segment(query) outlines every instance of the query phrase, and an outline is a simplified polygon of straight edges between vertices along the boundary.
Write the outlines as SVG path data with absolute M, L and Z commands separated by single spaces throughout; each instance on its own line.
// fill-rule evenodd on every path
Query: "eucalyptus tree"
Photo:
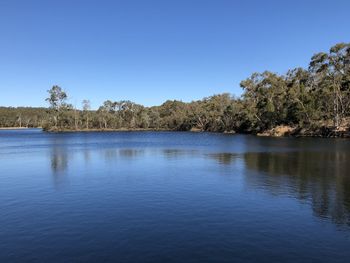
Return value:
M 227 130 L 226 125 L 231 116 L 228 110 L 232 103 L 232 99 L 230 94 L 226 93 L 211 96 L 199 101 L 194 102 L 189 105 L 189 111 L 193 125 L 197 128 L 203 131 L 205 130 L 212 131 L 222 131 Z
M 89 129 L 89 120 L 90 116 L 91 104 L 89 100 L 85 99 L 82 102 L 83 113 L 85 120 L 86 125 L 86 129 Z
M 99 124 L 99 128 L 102 129 L 106 129 L 108 128 L 108 124 L 107 120 L 108 116 L 108 112 L 106 108 L 104 106 L 100 106 L 97 111 L 98 120 Z
M 19 125 L 20 129 L 22 126 L 22 118 L 21 114 L 18 114 L 17 121 Z
M 287 90 L 285 81 L 283 77 L 268 71 L 261 73 L 254 73 L 247 79 L 241 82 L 240 86 L 244 89 L 243 98 L 247 112 L 246 116 L 252 127 L 258 131 L 270 128 L 276 125 L 282 124 L 285 120 L 287 113 L 285 107 L 284 109 L 286 93 Z
M 312 120 L 318 117 L 315 112 L 316 108 L 314 97 L 310 85 L 310 76 L 308 71 L 302 68 L 297 68 L 288 71 L 285 77 L 286 86 L 287 90 L 286 89 L 285 107 L 287 111 L 286 121 L 291 124 L 297 124 L 301 125 L 306 124 L 311 124 Z
M 343 119 L 349 109 L 349 95 L 350 67 L 350 43 L 340 43 L 331 47 L 329 54 L 329 59 L 330 75 L 332 80 L 332 84 L 334 93 L 334 99 L 335 103 L 334 108 L 335 113 L 336 127 L 342 124 Z
M 161 120 L 159 111 L 159 107 L 153 106 L 153 107 L 146 109 L 149 111 L 147 112 L 148 118 L 149 128 L 158 129 L 160 128 L 160 120 Z
M 260 73 L 254 73 L 239 84 L 243 89 L 243 95 L 235 99 L 229 94 L 219 94 L 189 103 L 173 100 L 169 100 L 158 106 L 146 107 L 127 100 L 114 101 L 108 100 L 96 111 L 92 111 L 88 100 L 83 100 L 83 111 L 78 113 L 84 118 L 77 118 L 78 112 L 73 115 L 70 105 L 66 103 L 67 95 L 59 86 L 54 86 L 48 91 L 50 96 L 46 99 L 50 104 L 50 115 L 53 121 L 47 124 L 52 127 L 68 128 L 81 126 L 85 120 L 85 128 L 96 127 L 103 129 L 110 129 L 125 128 L 129 129 L 140 128 L 148 128 L 178 130 L 187 130 L 195 128 L 205 131 L 232 131 L 257 132 L 266 130 L 282 124 L 301 127 L 308 127 L 334 126 L 338 131 L 348 125 L 344 120 L 350 116 L 350 43 L 339 43 L 330 48 L 328 53 L 324 52 L 318 53 L 312 56 L 308 69 L 297 68 L 288 71 L 285 75 L 281 75 L 267 71 Z M 38 125 L 47 116 L 41 114 L 33 115 L 17 110 L 13 112 L 4 111 L 0 116 L 0 125 L 27 125 Z
M 191 126 L 201 131 L 205 131 L 206 130 L 208 126 L 210 121 L 209 118 L 209 114 L 208 116 L 207 111 L 203 102 L 204 101 L 195 101 L 191 103 L 190 103 L 188 109 L 189 107 L 189 115 Z
M 57 125 L 59 121 L 59 118 L 63 110 L 68 106 L 66 102 L 67 98 L 67 94 L 63 91 L 61 87 L 54 85 L 51 89 L 47 91 L 49 93 L 49 97 L 45 99 L 48 101 L 53 112 L 54 124 L 55 128 L 57 128 Z
M 332 47 L 331 48 L 329 53 L 321 52 L 312 56 L 309 68 L 310 73 L 312 74 L 314 87 L 318 90 L 319 94 L 323 94 L 323 109 L 326 113 L 325 118 L 333 118 L 333 125 L 337 128 L 340 126 L 344 117 L 349 110 L 349 83 L 350 79 L 349 75 L 350 69 L 350 44 L 340 43 Z
M 185 130 L 189 129 L 188 113 L 188 105 L 185 103 L 181 101 L 173 100 L 168 100 L 158 107 L 161 121 L 160 122 L 160 126 L 165 129 L 176 130 Z

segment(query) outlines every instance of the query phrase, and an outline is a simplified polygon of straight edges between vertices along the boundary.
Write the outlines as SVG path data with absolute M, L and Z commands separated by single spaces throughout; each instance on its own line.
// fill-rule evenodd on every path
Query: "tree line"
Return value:
M 350 110 L 350 43 L 339 43 L 330 48 L 329 52 L 321 52 L 312 56 L 308 68 L 295 68 L 282 75 L 268 71 L 253 74 L 239 83 L 244 93 L 238 98 L 227 93 L 215 95 L 200 100 L 187 103 L 175 100 L 169 100 L 159 106 L 148 107 L 126 100 L 117 101 L 107 100 L 96 110 L 91 110 L 90 100 L 83 100 L 81 109 L 77 109 L 68 103 L 68 95 L 60 86 L 54 86 L 48 91 L 49 95 L 47 99 L 50 106 L 48 109 L 40 108 L 0 108 L 0 126 L 19 126 L 42 127 L 46 130 L 117 129 L 143 129 L 166 130 L 179 130 L 183 131 L 192 130 L 220 132 L 234 132 L 257 133 L 271 129 L 277 126 L 284 125 L 301 129 L 315 129 L 325 127 L 336 131 L 349 128 Z
M 14 127 L 25 128 L 38 127 L 42 127 L 49 118 L 49 113 L 47 108 L 23 107 L 0 107 L 0 127 Z

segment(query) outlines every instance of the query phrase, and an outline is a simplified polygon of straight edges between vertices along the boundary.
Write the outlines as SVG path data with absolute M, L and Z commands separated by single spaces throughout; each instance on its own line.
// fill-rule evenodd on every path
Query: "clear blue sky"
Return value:
M 71 98 L 70 102 L 80 107 L 82 99 L 90 99 L 95 109 L 106 99 L 116 100 L 127 99 L 146 105 L 159 105 L 167 99 L 175 99 L 189 101 L 219 93 L 228 92 L 238 95 L 242 93 L 238 83 L 256 71 L 269 70 L 283 74 L 287 69 L 299 66 L 306 67 L 312 54 L 321 51 L 326 51 L 336 42 L 350 42 L 350 0 L 310 0 L 276 1 L 260 0 L 252 1 L 216 0 L 206 1 L 176 0 L 104 1 L 62 0 L 56 1 L 0 0 L 0 106 L 45 106 L 46 91 L 54 84 L 59 85 L 67 91 Z

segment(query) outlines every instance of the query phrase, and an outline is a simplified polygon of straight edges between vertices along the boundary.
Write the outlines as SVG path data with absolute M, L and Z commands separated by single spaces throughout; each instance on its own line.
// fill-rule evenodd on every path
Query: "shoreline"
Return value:
M 27 129 L 31 129 L 28 127 L 0 127 L 0 130 L 18 130 Z
M 174 130 L 162 129 L 140 128 L 126 129 L 128 128 L 110 129 L 106 128 L 108 129 L 52 129 L 48 130 L 42 129 L 44 132 L 53 133 L 65 133 L 84 132 L 131 132 L 150 131 L 176 131 Z
M 284 125 L 280 125 L 270 129 L 256 134 L 257 136 L 264 137 L 295 137 L 297 138 L 302 137 L 325 138 L 350 138 L 350 129 L 348 128 L 335 129 L 334 127 L 329 127 L 325 126 L 316 128 L 309 128 L 293 127 Z
M 205 131 L 198 129 L 192 129 L 187 131 L 164 129 L 142 128 L 133 128 L 105 129 L 57 129 L 43 130 L 44 132 L 53 133 L 58 133 L 93 132 L 185 132 L 200 133 L 204 132 L 226 134 L 232 135 L 233 134 L 251 135 L 259 137 L 277 137 L 306 138 L 306 137 L 313 138 L 350 138 L 350 131 L 337 131 L 330 129 L 305 130 L 303 129 L 280 127 L 276 127 L 272 129 L 265 131 L 261 133 L 245 133 L 230 131 L 215 132 L 209 131 Z
M 207 132 L 212 133 L 231 134 L 247 134 L 259 137 L 276 137 L 307 138 L 350 138 L 350 130 L 345 130 L 339 131 L 325 127 L 315 130 L 311 130 L 299 129 L 295 127 L 293 128 L 285 126 L 278 126 L 274 128 L 260 133 L 245 133 L 230 131 L 215 132 L 209 131 L 205 131 L 198 129 L 193 129 L 186 131 L 165 129 L 143 128 L 129 128 L 109 129 L 111 128 L 103 129 L 96 128 L 92 129 L 52 129 L 46 130 L 41 127 L 0 127 L 0 130 L 15 130 L 38 129 L 42 129 L 43 132 L 52 133 L 71 133 L 80 132 L 84 133 L 93 132 L 155 132 L 187 132 L 198 133 Z

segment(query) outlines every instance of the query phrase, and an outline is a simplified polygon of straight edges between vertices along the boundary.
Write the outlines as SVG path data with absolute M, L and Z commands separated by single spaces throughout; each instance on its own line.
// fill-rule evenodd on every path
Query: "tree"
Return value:
M 83 115 L 84 113 L 86 125 L 86 129 L 89 129 L 89 112 L 91 109 L 90 101 L 85 99 L 85 100 L 82 101 Z
M 266 72 L 252 74 L 251 77 L 245 80 L 240 83 L 241 87 L 245 90 L 243 97 L 247 110 L 247 116 L 252 126 L 255 130 L 260 131 L 271 128 L 271 127 L 282 124 L 285 122 L 287 112 L 285 108 L 284 109 L 286 94 L 286 85 L 285 80 L 283 77 L 271 72 L 265 71 Z
M 310 77 L 309 72 L 301 68 L 296 68 L 288 71 L 285 77 L 286 87 L 287 88 L 285 101 L 285 105 L 287 112 L 286 120 L 288 123 L 302 125 L 311 123 L 313 119 L 317 118 L 318 114 L 317 109 L 315 106 L 315 101 L 313 98 L 315 94 L 311 94 L 310 81 L 309 82 Z
M 290 70 L 285 74 L 278 74 L 267 71 L 260 73 L 254 73 L 239 84 L 243 89 L 242 96 L 235 98 L 228 94 L 219 94 L 188 103 L 174 100 L 168 100 L 159 106 L 145 107 L 128 100 L 113 101 L 108 99 L 97 111 L 91 110 L 90 102 L 86 99 L 82 103 L 82 111 L 72 110 L 72 106 L 66 103 L 67 95 L 59 86 L 54 86 L 48 91 L 50 96 L 46 99 L 50 104 L 49 114 L 45 109 L 40 112 L 32 111 L 25 109 L 0 109 L 0 126 L 18 125 L 23 126 L 36 126 L 44 124 L 46 119 L 47 126 L 64 129 L 70 129 L 84 126 L 86 128 L 115 129 L 124 128 L 129 129 L 148 128 L 174 130 L 189 130 L 193 128 L 203 131 L 235 131 L 253 133 L 265 131 L 280 125 L 286 125 L 305 130 L 324 130 L 332 132 L 344 131 L 349 128 L 350 112 L 350 43 L 339 43 L 330 48 L 329 52 L 321 52 L 312 56 L 308 69 L 298 68 Z
M 334 127 L 338 129 L 342 122 L 347 110 L 349 110 L 349 98 L 348 100 L 349 90 L 350 44 L 340 43 L 332 47 L 331 48 L 329 53 L 325 53 L 323 52 L 315 54 L 311 59 L 309 70 L 312 75 L 314 87 L 317 89 L 320 94 L 323 94 L 322 105 L 324 110 L 327 115 L 324 117 L 332 117 Z
M 67 99 L 67 95 L 62 89 L 62 88 L 56 85 L 54 85 L 49 91 L 48 89 L 49 97 L 45 100 L 49 102 L 51 110 L 52 109 L 54 113 L 53 119 L 54 117 L 55 128 L 57 128 L 57 126 L 61 112 L 63 108 L 67 107 L 66 101 Z

